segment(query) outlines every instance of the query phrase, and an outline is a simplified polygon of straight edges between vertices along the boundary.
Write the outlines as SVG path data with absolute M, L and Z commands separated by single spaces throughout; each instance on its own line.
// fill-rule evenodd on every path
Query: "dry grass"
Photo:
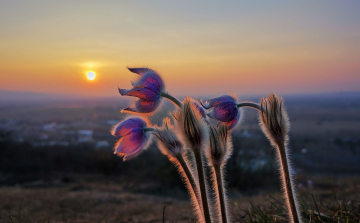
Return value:
M 0 219 L 1 222 L 96 222 L 162 222 L 162 212 L 164 205 L 167 205 L 168 218 L 180 222 L 186 222 L 193 221 L 193 217 L 191 209 L 187 200 L 178 200 L 170 198 L 163 198 L 156 196 L 128 193 L 118 188 L 115 184 L 103 185 L 88 183 L 85 187 L 82 183 L 64 187 L 48 188 L 36 188 L 6 187 L 0 189 L 0 208 L 1 206 Z
M 110 182 L 79 182 L 55 187 L 4 187 L 0 188 L 0 222 L 118 222 L 162 222 L 163 208 L 166 204 L 166 222 L 195 222 L 191 207 L 186 194 L 179 198 L 164 197 L 126 192 L 121 185 Z M 300 201 L 303 201 L 306 214 L 305 222 L 309 222 L 310 214 L 313 222 L 321 222 L 319 218 L 311 196 L 313 193 L 322 216 L 322 222 L 346 222 L 346 216 L 349 216 L 348 222 L 360 222 L 360 178 L 345 178 L 338 180 L 322 178 L 314 182 L 315 189 L 304 189 L 300 191 Z M 234 217 L 232 222 L 285 222 L 285 212 L 281 206 L 282 198 L 280 193 L 261 195 L 249 197 L 238 195 L 231 202 L 231 208 Z

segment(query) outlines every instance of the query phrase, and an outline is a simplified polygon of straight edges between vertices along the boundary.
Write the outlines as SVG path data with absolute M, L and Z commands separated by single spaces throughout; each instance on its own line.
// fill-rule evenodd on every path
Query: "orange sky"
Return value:
M 204 4 L 188 2 L 161 2 L 143 3 L 129 2 L 67 1 L 55 3 L 46 1 L 19 2 L 11 1 L 1 1 L 0 9 L 0 89 L 7 90 L 94 96 L 118 96 L 117 87 L 130 88 L 130 83 L 136 76 L 128 71 L 126 67 L 147 66 L 158 71 L 165 80 L 167 91 L 176 95 L 193 94 L 191 95 L 220 94 L 234 92 L 240 95 L 277 93 L 281 94 L 344 91 L 360 91 L 360 16 L 358 12 L 360 5 L 358 1 L 344 3 L 323 0 L 314 2 L 290 3 L 286 1 L 274 3 L 246 2 L 241 3 L 208 1 Z M 89 69 L 94 71 L 98 74 L 94 81 L 86 80 L 86 73 Z

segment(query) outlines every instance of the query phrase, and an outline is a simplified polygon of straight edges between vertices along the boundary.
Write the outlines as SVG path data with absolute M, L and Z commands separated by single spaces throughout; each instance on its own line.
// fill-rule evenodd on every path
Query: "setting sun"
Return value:
M 96 73 L 92 71 L 88 71 L 90 72 L 87 72 L 87 78 L 90 80 L 94 80 L 96 76 Z

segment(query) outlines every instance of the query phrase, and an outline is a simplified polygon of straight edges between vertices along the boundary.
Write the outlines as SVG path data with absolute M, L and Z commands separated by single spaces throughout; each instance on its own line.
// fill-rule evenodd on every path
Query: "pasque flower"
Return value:
M 289 217 L 291 223 L 301 223 L 302 221 L 299 204 L 297 200 L 297 195 L 294 181 L 292 175 L 290 171 L 291 167 L 290 157 L 289 155 L 290 151 L 287 145 L 289 136 L 288 136 L 290 124 L 286 110 L 285 110 L 282 98 L 279 99 L 275 94 L 270 94 L 268 98 L 262 98 L 260 105 L 260 124 L 263 131 L 273 146 L 276 150 L 279 161 L 280 178 L 282 182 L 283 190 Z
M 262 98 L 261 102 L 260 123 L 263 131 L 271 143 L 276 146 L 280 143 L 286 143 L 290 126 L 288 116 L 284 107 L 283 104 L 282 98 L 279 99 L 275 94 L 270 94 L 268 98 Z
M 133 96 L 139 98 L 135 103 L 135 104 L 122 110 L 125 111 L 143 113 L 150 113 L 156 110 L 160 103 L 162 98 L 162 93 L 164 90 L 164 84 L 160 76 L 154 71 L 148 68 L 127 68 L 132 72 L 137 74 L 141 76 L 139 80 L 132 82 L 133 88 L 129 90 L 119 88 L 119 93 L 124 96 Z
M 174 158 L 180 155 L 184 152 L 183 143 L 177 138 L 176 133 L 174 126 L 170 123 L 170 118 L 166 117 L 164 121 L 164 125 L 165 127 L 161 129 L 156 129 L 153 133 L 158 139 L 158 144 L 160 149 L 163 154 L 168 156 L 170 158 Z
M 202 104 L 202 106 L 206 109 L 210 109 L 210 111 L 207 115 L 211 118 L 213 118 L 221 122 L 225 123 L 228 127 L 229 130 L 236 126 L 240 119 L 240 115 L 241 113 L 239 108 L 237 105 L 237 99 L 231 96 L 227 95 L 224 95 L 219 97 L 211 99 Z
M 127 160 L 136 156 L 146 149 L 150 141 L 151 133 L 154 129 L 150 127 L 147 121 L 142 118 L 136 117 L 130 117 L 114 126 L 111 132 L 114 136 L 121 137 L 115 145 L 114 149 L 114 153 L 120 156 L 124 156 L 123 161 Z

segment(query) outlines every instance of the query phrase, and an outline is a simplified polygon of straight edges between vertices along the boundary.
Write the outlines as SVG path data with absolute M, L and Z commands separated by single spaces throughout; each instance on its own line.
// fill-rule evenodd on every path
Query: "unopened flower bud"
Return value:
M 209 109 L 210 111 L 207 115 L 211 118 L 217 120 L 221 123 L 227 125 L 229 130 L 233 128 L 239 123 L 240 119 L 241 112 L 237 105 L 237 100 L 235 97 L 228 95 L 224 95 L 216 98 L 213 98 L 201 104 L 205 109 Z
M 166 117 L 164 121 L 164 128 L 162 129 L 156 129 L 153 133 L 159 140 L 158 139 L 158 144 L 161 151 L 164 155 L 166 155 L 170 158 L 174 158 L 178 155 L 181 155 L 183 152 L 183 145 L 176 135 L 175 130 L 168 117 Z
M 275 146 L 282 142 L 284 142 L 287 140 L 289 129 L 290 124 L 288 118 L 285 108 L 284 109 L 282 98 L 279 99 L 275 94 L 270 94 L 268 98 L 262 98 L 261 103 L 260 121 L 262 129 L 265 134 L 272 144 Z
M 202 148 L 205 143 L 208 136 L 207 129 L 208 128 L 203 116 L 198 108 L 194 103 L 194 99 L 188 97 L 183 101 L 183 106 L 174 116 L 178 126 L 181 128 L 184 140 L 185 140 L 190 148 L 194 149 L 198 149 Z

